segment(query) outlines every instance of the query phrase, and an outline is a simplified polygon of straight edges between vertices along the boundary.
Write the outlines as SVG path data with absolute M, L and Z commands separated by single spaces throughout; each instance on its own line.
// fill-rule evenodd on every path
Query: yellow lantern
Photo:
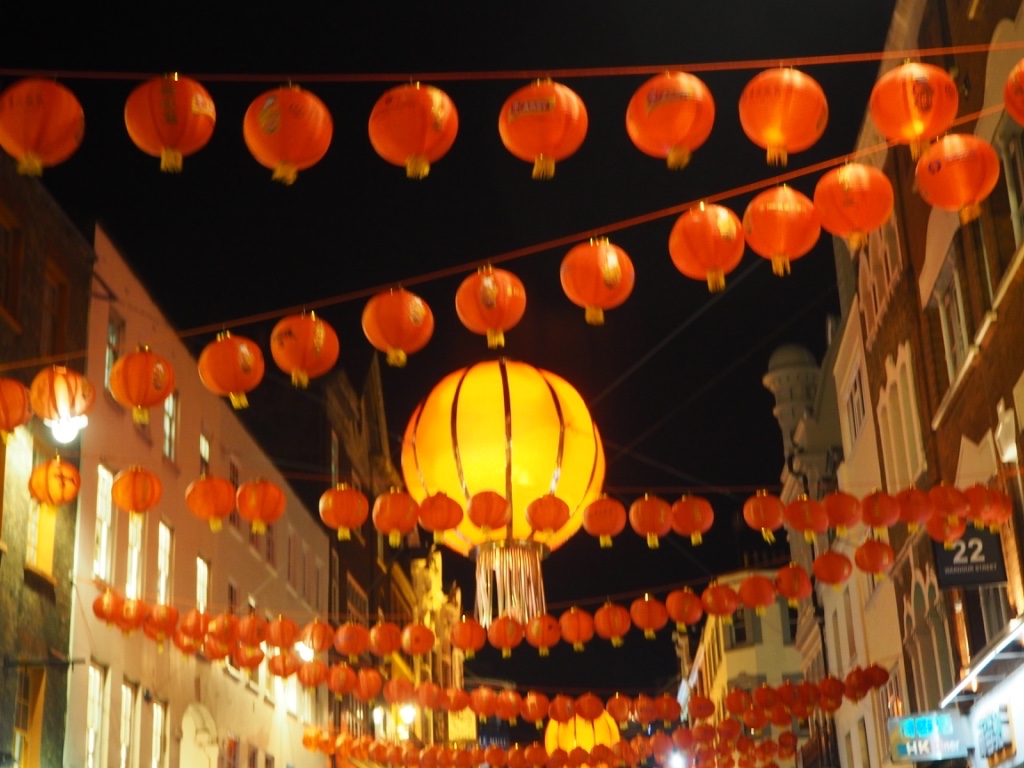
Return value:
M 417 407 L 408 424 L 403 441 L 401 464 L 408 492 L 419 502 L 439 491 L 467 506 L 472 496 L 485 491 L 497 492 L 509 503 L 511 524 L 495 527 L 477 527 L 469 515 L 443 535 L 444 545 L 465 556 L 475 554 L 477 566 L 477 618 L 486 627 L 491 617 L 509 613 L 522 623 L 545 612 L 539 562 L 580 530 L 584 508 L 600 494 L 605 472 L 605 459 L 599 433 L 580 394 L 561 377 L 520 362 L 502 358 L 462 368 L 446 376 Z M 554 531 L 533 530 L 525 514 L 530 502 L 552 493 L 569 506 L 569 521 Z M 498 606 L 492 614 L 492 598 L 496 595 Z
M 555 748 L 560 748 L 569 753 L 578 746 L 590 752 L 596 745 L 612 746 L 620 740 L 620 734 L 617 722 L 607 711 L 603 711 L 600 716 L 593 721 L 589 721 L 576 714 L 564 724 L 550 719 L 546 728 L 544 743 L 549 755 Z

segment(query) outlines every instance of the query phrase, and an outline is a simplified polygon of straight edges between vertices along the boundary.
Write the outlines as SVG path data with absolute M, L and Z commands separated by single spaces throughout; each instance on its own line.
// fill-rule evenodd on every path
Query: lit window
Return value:
M 107 323 L 107 335 L 105 349 L 104 378 L 104 387 L 109 390 L 110 374 L 115 362 L 120 358 L 123 352 L 125 332 L 125 321 L 113 310 L 109 311 Z
M 172 460 L 176 460 L 176 450 L 178 423 L 179 400 L 177 392 L 173 392 L 164 400 L 163 419 L 163 455 Z
M 199 454 L 200 462 L 199 470 L 200 476 L 206 475 L 209 471 L 210 453 L 210 446 L 209 439 L 205 433 L 201 433 L 199 437 Z
M 57 509 L 49 504 L 41 504 L 32 500 L 26 536 L 26 564 L 36 571 L 46 574 L 51 574 L 53 566 L 53 554 Z
M 119 757 L 120 768 L 128 768 L 132 763 L 132 737 L 134 728 L 135 686 L 127 682 L 123 682 L 121 686 L 120 748 Z
M 98 768 L 106 763 L 103 759 L 104 703 L 106 680 L 106 668 L 91 662 L 89 666 L 88 679 L 86 723 L 86 768 Z
M 173 534 L 172 530 L 165 522 L 161 521 L 158 529 L 157 574 L 156 596 L 158 604 L 169 604 L 170 598 Z
M 136 599 L 140 597 L 142 592 L 142 565 L 143 543 L 143 531 L 144 515 L 140 514 L 129 514 L 127 558 L 125 588 L 125 596 L 129 599 Z
M 209 594 L 210 586 L 209 582 L 210 574 L 210 567 L 208 561 L 200 557 L 196 557 L 196 607 L 201 612 L 205 612 L 209 601 Z
M 112 491 L 113 475 L 111 471 L 100 464 L 98 469 L 94 543 L 93 576 L 106 582 L 111 582 L 113 516 Z
M 14 705 L 14 729 L 13 752 L 17 766 L 39 765 L 43 727 L 43 697 L 45 674 L 42 670 L 18 667 Z
M 161 702 L 154 702 L 152 706 L 152 732 L 151 736 L 152 750 L 151 768 L 161 768 L 164 764 L 164 759 L 166 748 L 165 727 L 166 729 L 166 706 Z

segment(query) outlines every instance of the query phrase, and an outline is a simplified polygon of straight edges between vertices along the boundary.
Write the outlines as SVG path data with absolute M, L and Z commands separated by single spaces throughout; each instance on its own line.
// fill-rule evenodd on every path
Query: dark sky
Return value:
M 854 146 L 880 59 L 831 64 L 829 57 L 882 52 L 893 0 L 730 0 L 626 3 L 619 0 L 538 3 L 304 4 L 133 4 L 113 10 L 25 2 L 6 9 L 0 87 L 27 73 L 54 75 L 77 94 L 86 112 L 85 140 L 71 160 L 45 171 L 42 181 L 76 222 L 99 218 L 174 324 L 184 332 L 221 325 L 258 338 L 268 328 L 248 321 L 312 306 L 339 331 L 342 366 L 358 384 L 373 353 L 358 323 L 367 296 L 400 282 L 431 304 L 437 326 L 431 343 L 402 369 L 383 367 L 388 421 L 397 441 L 415 405 L 445 373 L 497 354 L 457 321 L 453 295 L 462 279 L 489 258 L 518 275 L 527 287 L 527 311 L 521 323 L 507 333 L 504 354 L 558 374 L 579 389 L 601 431 L 609 464 L 605 489 L 627 502 L 649 490 L 671 499 L 686 491 L 707 493 L 716 509 L 716 524 L 699 550 L 676 538 L 652 552 L 628 528 L 608 552 L 582 532 L 545 562 L 548 600 L 559 607 L 698 581 L 739 566 L 739 552 L 757 543 L 738 516 L 742 501 L 759 487 L 777 484 L 783 459 L 772 399 L 760 382 L 774 348 L 796 342 L 822 357 L 827 315 L 839 312 L 829 235 L 783 279 L 749 249 L 721 295 L 677 273 L 668 256 L 667 235 L 679 214 L 704 196 L 720 195 L 816 164 L 842 161 Z M 175 70 L 201 80 L 217 104 L 217 126 L 209 145 L 185 161 L 183 174 L 169 175 L 131 143 L 123 126 L 124 100 L 142 78 Z M 779 169 L 740 130 L 737 105 L 742 86 L 763 67 L 796 62 L 822 84 L 831 110 L 823 140 Z M 630 96 L 649 76 L 669 68 L 688 69 L 706 82 L 717 104 L 714 129 L 685 170 L 673 172 L 635 148 L 625 132 L 624 115 Z M 412 79 L 434 84 L 449 93 L 459 112 L 460 130 L 452 150 L 419 182 L 375 155 L 367 137 L 368 114 L 384 89 Z M 253 98 L 290 80 L 312 91 L 327 104 L 335 123 L 328 155 L 287 187 L 249 155 L 241 136 L 242 116 Z M 513 90 L 546 73 L 580 93 L 591 124 L 584 145 L 545 182 L 530 179 L 530 165 L 510 155 L 499 140 L 496 116 Z M 568 246 L 544 244 L 580 240 L 603 233 L 632 256 L 637 276 L 633 296 L 593 328 L 561 292 L 557 271 Z M 628 679 L 663 680 L 679 667 L 661 640 L 648 670 L 621 665 Z M 451 570 L 472 594 L 471 563 L 453 556 Z M 820 171 L 793 177 L 791 185 L 811 197 Z M 585 661 L 613 676 L 620 665 L 613 656 Z M 741 216 L 753 192 L 720 200 Z M 543 674 L 573 674 L 569 660 L 560 657 Z M 480 673 L 502 676 L 501 659 L 481 664 Z M 621 655 L 645 652 L 638 633 Z

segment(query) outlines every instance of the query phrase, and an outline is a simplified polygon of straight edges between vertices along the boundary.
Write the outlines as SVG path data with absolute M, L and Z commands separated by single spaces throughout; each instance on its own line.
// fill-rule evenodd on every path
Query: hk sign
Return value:
M 893 762 L 924 762 L 966 757 L 968 753 L 967 729 L 958 713 L 944 711 L 920 713 L 906 717 L 890 718 L 888 723 L 890 755 Z

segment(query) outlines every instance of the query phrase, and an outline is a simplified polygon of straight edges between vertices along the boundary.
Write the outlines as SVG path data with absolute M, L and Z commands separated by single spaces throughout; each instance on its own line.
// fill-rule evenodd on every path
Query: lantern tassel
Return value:
M 618 648 L 623 646 L 624 642 L 622 636 L 616 636 L 611 638 L 611 644 L 613 648 Z
M 246 394 L 243 392 L 233 392 L 228 394 L 229 400 L 234 409 L 243 409 L 248 407 L 248 402 Z
M 389 545 L 394 548 L 398 548 L 401 544 L 401 532 L 396 529 L 389 532 Z
M 304 389 L 308 387 L 309 381 L 308 371 L 296 369 L 292 371 L 291 378 L 293 386 Z
M 647 544 L 650 549 L 655 549 L 659 548 L 659 540 L 657 535 L 652 533 L 647 533 L 646 540 Z
M 788 154 L 786 148 L 782 146 L 767 146 L 767 162 L 769 165 L 786 167 L 788 160 Z
M 497 546 L 491 541 L 478 547 L 476 567 L 476 612 L 478 621 L 485 627 L 489 626 L 494 617 L 508 614 L 524 625 L 532 618 L 546 612 L 541 566 L 542 547 L 530 543 L 513 541 Z
M 539 656 L 546 657 L 550 655 L 549 647 L 543 646 L 539 648 Z
M 183 156 L 180 151 L 169 147 L 163 147 L 161 151 L 161 159 L 160 170 L 164 172 L 173 173 L 181 173 L 183 166 Z
M 850 250 L 855 253 L 864 249 L 868 243 L 868 238 L 866 233 L 862 231 L 855 231 L 848 236 L 847 241 Z
M 397 348 L 390 348 L 387 352 L 386 360 L 387 364 L 393 367 L 405 367 L 407 360 L 407 355 L 405 351 Z
M 504 332 L 500 329 L 493 329 L 489 328 L 486 333 L 488 349 L 495 349 L 504 347 Z
M 686 167 L 690 161 L 691 157 L 691 152 L 689 147 L 682 145 L 674 145 L 669 151 L 667 157 L 667 167 L 671 170 L 680 170 Z
M 553 178 L 555 174 L 555 160 L 540 154 L 535 160 L 532 175 L 533 179 L 545 180 Z
M 644 632 L 644 637 L 651 640 L 656 639 L 656 633 L 650 629 L 646 629 Z
M 789 257 L 782 255 L 775 255 L 771 259 L 773 274 L 780 277 L 790 274 L 791 270 Z
M 715 293 L 720 292 L 725 289 L 725 278 L 724 273 L 721 269 L 713 268 L 707 271 L 706 276 L 709 292 Z
M 213 532 L 217 532 L 221 530 L 222 526 L 222 522 L 220 518 L 215 517 L 210 519 L 209 524 L 210 530 Z
M 702 535 L 700 532 L 696 532 L 691 535 L 691 546 L 698 546 L 702 544 Z
M 140 425 L 145 425 L 149 424 L 149 409 L 143 406 L 135 405 L 137 406 L 133 406 L 132 413 L 133 423 Z
M 600 326 L 604 324 L 604 312 L 601 307 L 593 306 L 589 306 L 585 308 L 585 320 L 587 324 L 595 326 Z
M 24 176 L 35 177 L 42 176 L 43 170 L 43 166 L 41 158 L 37 154 L 30 152 L 26 152 L 19 160 L 17 164 L 17 173 Z
M 610 548 L 613 544 L 611 536 L 605 535 L 599 535 L 599 544 L 600 548 Z
M 345 527 L 339 527 L 337 530 L 337 538 L 340 540 L 346 541 L 351 539 L 351 532 L 349 528 Z
M 580 642 L 573 642 L 573 650 L 576 652 L 582 652 L 585 648 L 584 643 Z
M 770 544 L 775 544 L 775 538 L 771 530 L 767 528 L 762 528 L 761 530 L 764 541 Z
M 423 155 L 415 154 L 409 157 L 406 162 L 406 172 L 407 178 L 414 179 L 424 179 L 429 173 L 430 163 Z
M 264 534 L 266 530 L 266 524 L 261 520 L 254 520 L 251 525 L 251 529 L 252 533 L 257 535 Z
M 298 170 L 294 164 L 283 162 L 277 164 L 273 171 L 272 180 L 281 182 L 286 185 L 291 185 L 296 181 Z

